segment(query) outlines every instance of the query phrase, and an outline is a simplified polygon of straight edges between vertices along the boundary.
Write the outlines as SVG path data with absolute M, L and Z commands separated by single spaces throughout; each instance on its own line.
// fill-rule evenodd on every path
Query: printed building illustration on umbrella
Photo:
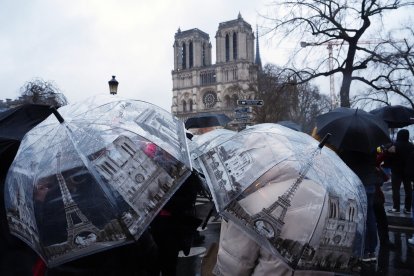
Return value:
M 150 158 L 126 136 L 119 136 L 114 142 L 105 149 L 89 156 L 100 173 L 131 207 L 135 207 L 133 211 L 123 213 L 122 220 L 132 234 L 141 234 L 142 220 L 155 208 L 159 206 L 158 202 L 174 183 L 170 175 Z M 101 229 L 94 225 L 81 210 L 72 197 L 61 171 L 61 161 L 62 155 L 60 151 L 56 156 L 56 177 L 62 197 L 66 221 L 66 241 L 45 247 L 44 252 L 51 260 L 51 264 L 59 263 L 73 255 L 84 254 L 89 251 L 93 252 L 109 243 L 116 243 L 123 242 L 126 238 L 117 219 L 111 220 Z M 32 213 L 28 205 L 31 201 L 25 199 L 25 195 L 20 183 L 16 181 L 18 190 L 15 194 L 15 201 L 16 211 L 9 209 L 8 216 L 11 227 L 20 237 L 31 237 L 30 244 L 39 244 L 39 237 Z M 115 161 L 114 156 L 119 157 Z M 42 182 L 41 178 L 38 182 Z
M 339 207 L 339 198 L 334 196 L 329 196 L 329 214 L 325 221 L 320 238 L 320 243 L 316 246 L 312 246 L 308 243 L 304 244 L 297 241 L 281 238 L 280 234 L 285 223 L 284 218 L 288 209 L 291 205 L 291 201 L 296 191 L 299 187 L 300 182 L 296 181 L 293 185 L 270 206 L 262 209 L 259 213 L 252 215 L 248 214 L 244 209 L 237 201 L 233 201 L 228 207 L 226 211 L 237 219 L 260 235 L 268 239 L 274 248 L 293 265 L 297 264 L 298 268 L 309 268 L 316 267 L 328 269 L 333 268 L 347 270 L 352 261 L 352 249 L 354 241 L 356 237 L 356 231 L 357 223 L 354 221 L 358 211 L 355 200 L 348 199 L 345 204 L 345 212 L 342 212 L 342 217 Z
M 159 202 L 166 192 L 172 187 L 174 183 L 173 179 L 163 168 L 158 165 L 149 157 L 129 138 L 125 136 L 120 136 L 114 140 L 113 144 L 109 146 L 104 150 L 89 157 L 100 173 L 106 180 L 111 187 L 115 189 L 123 199 L 133 208 L 135 212 L 124 212 L 123 218 L 132 235 L 136 234 L 138 230 L 138 226 L 142 221 L 154 208 L 159 207 Z
M 24 150 L 20 151 L 10 169 L 12 173 L 6 178 L 5 203 L 11 232 L 30 245 L 46 261 L 48 266 L 53 266 L 91 254 L 132 242 L 140 236 L 162 205 L 185 178 L 190 174 L 191 164 L 188 153 L 183 123 L 167 112 L 147 103 L 139 101 L 119 100 L 115 106 L 112 98 L 99 99 L 92 97 L 90 101 L 61 108 L 61 115 L 65 120 L 46 121 L 40 130 L 36 129 L 26 135 L 22 142 Z M 154 145 L 156 156 L 151 156 L 151 151 L 144 151 L 143 145 Z M 99 101 L 99 107 L 92 112 L 82 112 L 89 108 Z M 107 100 L 111 107 L 107 108 Z
M 345 218 L 341 219 L 340 213 L 340 201 L 339 197 L 331 196 L 329 199 L 329 214 L 324 226 L 320 242 L 317 248 L 313 248 L 309 244 L 305 245 L 299 264 L 299 266 L 306 268 L 307 267 L 318 266 L 328 268 L 339 268 L 346 269 L 349 263 L 353 261 L 351 257 L 352 255 L 352 247 L 356 237 L 357 227 L 356 218 L 358 211 L 356 201 L 352 199 L 348 199 L 345 203 Z
M 168 142 L 167 144 L 174 146 L 174 150 L 179 152 L 181 148 L 181 145 L 177 131 L 177 129 L 170 129 L 169 125 L 170 126 L 176 124 L 171 117 L 162 116 L 160 113 L 155 110 L 151 109 L 145 109 L 135 120 L 135 122 L 146 131 L 151 134 L 159 138 L 163 141 Z M 184 127 L 181 132 L 180 134 L 184 134 Z
M 253 164 L 253 158 L 252 156 L 254 149 L 245 150 L 239 147 L 235 147 L 229 151 L 219 146 L 217 151 L 211 149 L 203 158 L 205 163 L 209 165 L 208 167 L 212 169 L 212 174 L 215 178 L 214 180 L 223 191 L 227 191 L 231 194 L 236 194 L 241 190 L 241 186 L 239 183 L 240 179 L 246 175 L 244 174 L 250 170 Z
M 285 217 L 295 195 L 300 188 L 306 174 L 300 174 L 284 193 L 280 195 L 271 205 L 255 214 L 249 214 L 235 199 L 227 206 L 226 211 L 230 218 L 234 217 L 238 221 L 269 241 L 275 249 L 293 265 L 305 268 L 310 268 L 316 265 L 327 269 L 335 267 L 346 270 L 351 261 L 353 243 L 356 237 L 356 229 L 357 225 L 355 221 L 358 211 L 355 200 L 351 199 L 345 200 L 328 194 L 326 198 L 329 215 L 320 225 L 314 234 L 319 237 L 319 243 L 312 244 L 281 238 L 282 229 L 285 224 Z M 227 191 L 229 196 L 237 194 L 242 188 L 239 182 L 244 177 L 252 170 L 255 159 L 260 152 L 261 145 L 256 143 L 255 147 L 247 150 L 240 146 L 226 147 L 220 146 L 208 152 L 202 157 L 204 163 L 211 172 L 212 181 L 217 183 L 221 190 Z M 312 235 L 309 240 L 312 242 Z

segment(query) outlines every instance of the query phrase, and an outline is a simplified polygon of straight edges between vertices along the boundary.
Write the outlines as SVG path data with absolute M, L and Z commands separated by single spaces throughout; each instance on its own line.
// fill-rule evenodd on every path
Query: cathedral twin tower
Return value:
M 224 113 L 230 117 L 234 118 L 234 109 L 237 105 L 237 99 L 253 99 L 257 78 L 257 74 L 261 64 L 258 46 L 256 42 L 256 59 L 254 55 L 254 43 L 255 37 L 251 25 L 246 22 L 239 13 L 238 19 L 220 23 L 216 36 L 216 64 L 212 64 L 212 46 L 208 34 L 196 28 L 184 31 L 178 30 L 175 35 L 174 48 L 174 68 L 172 72 L 173 86 L 172 113 L 183 120 L 201 113 Z

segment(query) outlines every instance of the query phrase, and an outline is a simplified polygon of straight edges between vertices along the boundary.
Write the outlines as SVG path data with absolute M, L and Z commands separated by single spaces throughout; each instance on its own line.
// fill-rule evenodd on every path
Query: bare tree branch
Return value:
M 34 79 L 34 80 L 26 82 L 20 89 L 22 97 L 26 103 L 36 103 L 52 105 L 56 107 L 59 107 L 67 104 L 68 102 L 66 98 L 60 90 L 53 82 L 49 81 L 45 81 L 41 79 Z
M 315 66 L 306 66 L 298 69 L 294 64 L 298 59 L 303 58 L 303 53 L 298 52 L 292 59 L 291 65 L 284 71 L 296 77 L 300 84 L 324 76 L 330 76 L 338 73 L 342 75 L 342 82 L 340 90 L 340 105 L 350 107 L 350 89 L 352 81 L 359 81 L 370 86 L 375 89 L 388 87 L 383 85 L 376 85 L 374 81 L 370 81 L 366 78 L 359 77 L 367 69 L 378 68 L 382 60 L 389 60 L 388 66 L 396 65 L 395 59 L 382 53 L 382 45 L 390 44 L 380 40 L 377 45 L 372 42 L 369 47 L 362 47 L 358 44 L 370 28 L 373 21 L 378 19 L 389 11 L 406 7 L 410 8 L 414 7 L 414 2 L 407 0 L 364 0 L 358 1 L 336 0 L 290 0 L 286 1 L 274 1 L 273 5 L 276 10 L 281 12 L 281 16 L 276 18 L 263 16 L 272 24 L 267 31 L 275 36 L 282 34 L 282 39 L 295 38 L 312 39 L 309 46 L 332 45 L 343 46 L 333 62 L 335 68 L 321 70 L 320 63 Z M 400 56 L 406 65 L 413 64 L 414 58 Z M 358 78 L 353 77 L 358 74 Z

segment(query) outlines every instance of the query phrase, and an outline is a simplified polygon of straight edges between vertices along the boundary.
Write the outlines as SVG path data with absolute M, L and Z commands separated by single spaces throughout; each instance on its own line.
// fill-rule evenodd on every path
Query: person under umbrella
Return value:
M 59 266 L 110 249 L 142 241 L 152 220 L 182 184 L 191 175 L 191 165 L 185 133 L 184 124 L 167 111 L 149 103 L 112 96 L 103 95 L 89 98 L 82 102 L 63 107 L 26 134 L 6 178 L 5 193 L 6 214 L 11 233 L 17 236 L 33 248 L 43 259 L 49 268 Z M 152 158 L 144 152 L 143 146 L 153 142 L 163 154 Z
M 197 157 L 211 191 L 218 212 L 224 217 L 221 234 L 216 266 L 213 272 L 217 275 L 278 275 L 315 273 L 320 275 L 322 270 L 329 274 L 348 271 L 355 269 L 362 252 L 366 201 L 361 182 L 339 158 L 336 154 L 328 149 L 320 150 L 325 142 L 318 143 L 308 135 L 276 124 L 260 124 L 244 130 L 213 146 Z M 329 225 L 334 225 L 336 236 L 328 238 L 331 229 Z
M 320 137 L 324 137 L 328 133 L 332 134 L 328 143 L 332 145 L 337 149 L 346 150 L 369 153 L 373 152 L 377 147 L 386 144 L 390 142 L 389 131 L 386 123 L 378 117 L 363 110 L 341 107 L 316 117 L 316 123 L 317 133 Z
M 377 230 L 381 248 L 390 249 L 394 248 L 394 244 L 390 241 L 389 236 L 389 228 L 387 215 L 384 207 L 385 203 L 385 196 L 382 190 L 381 186 L 377 185 L 374 200 L 374 206 L 375 216 L 377 224 Z M 378 146 L 376 156 L 376 162 L 377 170 L 380 176 L 381 181 L 384 185 L 384 183 L 390 181 L 390 177 L 384 169 L 383 167 L 385 158 L 386 158 L 385 154 L 382 148 Z
M 403 212 L 407 214 L 411 214 L 412 196 L 412 184 L 409 175 L 411 172 L 412 168 L 407 167 L 408 158 L 410 154 L 414 151 L 414 146 L 409 140 L 409 131 L 405 129 L 398 130 L 396 141 L 393 145 L 384 149 L 388 154 L 390 162 L 391 168 L 391 177 L 392 189 L 393 207 L 387 212 L 394 213 L 400 213 L 400 190 L 401 184 L 403 184 L 405 195 L 404 207 Z
M 376 165 L 376 147 L 390 141 L 389 140 L 387 125 L 379 118 L 362 110 L 347 108 L 337 108 L 332 111 L 318 116 L 316 119 L 317 135 L 323 135 L 326 133 L 332 133 L 332 138 L 327 142 L 335 148 L 338 155 L 345 163 L 361 180 L 364 186 L 367 199 L 367 209 L 364 254 L 363 261 L 370 262 L 376 262 L 375 252 L 377 244 L 377 230 L 375 213 L 374 208 L 374 202 L 376 187 L 382 184 Z
M 354 151 L 344 150 L 339 149 L 338 155 L 347 165 L 361 180 L 364 186 L 367 197 L 367 211 L 365 243 L 364 250 L 365 250 L 363 260 L 367 262 L 376 262 L 376 257 L 375 253 L 377 245 L 377 227 L 374 207 L 374 203 L 376 188 L 382 184 L 376 166 L 376 156 L 375 152 L 371 153 L 367 153 Z
M 185 122 L 185 128 L 191 132 L 196 135 L 200 135 L 208 132 L 218 128 L 222 128 L 226 126 L 232 119 L 226 115 L 221 113 L 217 114 L 213 114 L 209 113 L 205 114 L 203 113 L 189 118 Z
M 154 275 L 160 275 L 171 276 L 175 276 L 176 274 L 179 251 L 183 251 L 184 255 L 188 256 L 198 234 L 197 228 L 203 221 L 196 216 L 195 205 L 197 194 L 201 188 L 201 183 L 197 174 L 194 171 L 190 176 L 174 194 L 154 219 L 150 226 L 150 232 L 158 248 L 157 264 L 153 270 Z
M 52 112 L 49 106 L 36 104 L 26 104 L 4 111 L 0 115 L 0 189 L 1 193 L 0 198 L 0 217 L 1 221 L 0 238 L 0 256 L 1 254 L 0 271 L 0 275 L 20 275 L 30 273 L 34 267 L 36 259 L 36 254 L 26 245 L 21 241 L 10 234 L 7 225 L 7 221 L 6 212 L 4 208 L 4 184 L 8 170 L 18 150 L 21 141 L 26 133 L 49 116 Z
M 406 170 L 408 173 L 408 179 L 412 182 L 414 182 L 414 152 L 413 150 L 408 156 L 406 164 Z M 407 240 L 408 244 L 413 245 L 414 247 L 414 235 L 412 235 L 412 237 L 408 239 Z M 412 201 L 412 210 L 411 208 L 412 214 L 412 222 L 414 225 L 414 201 Z M 414 198 L 414 189 L 412 193 L 412 194 Z

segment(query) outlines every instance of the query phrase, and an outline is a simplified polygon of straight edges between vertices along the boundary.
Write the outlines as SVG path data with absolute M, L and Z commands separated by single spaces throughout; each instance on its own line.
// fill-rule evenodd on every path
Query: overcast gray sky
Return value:
M 236 19 L 239 12 L 246 21 L 254 27 L 261 19 L 258 15 L 259 11 L 264 9 L 266 0 L 211 0 L 207 1 L 179 0 L 172 1 L 162 0 L 140 1 L 132 0 L 0 0 L 0 49 L 1 57 L 0 76 L 1 90 L 0 99 L 19 97 L 19 88 L 27 81 L 37 78 L 54 81 L 66 96 L 70 102 L 80 101 L 89 95 L 108 92 L 108 82 L 115 74 L 119 83 L 119 94 L 125 97 L 149 101 L 169 111 L 171 106 L 172 90 L 173 48 L 174 36 L 179 26 L 182 31 L 193 28 L 198 28 L 209 33 L 215 55 L 215 34 L 220 22 Z M 262 63 L 277 63 L 283 56 L 280 52 L 260 40 Z

